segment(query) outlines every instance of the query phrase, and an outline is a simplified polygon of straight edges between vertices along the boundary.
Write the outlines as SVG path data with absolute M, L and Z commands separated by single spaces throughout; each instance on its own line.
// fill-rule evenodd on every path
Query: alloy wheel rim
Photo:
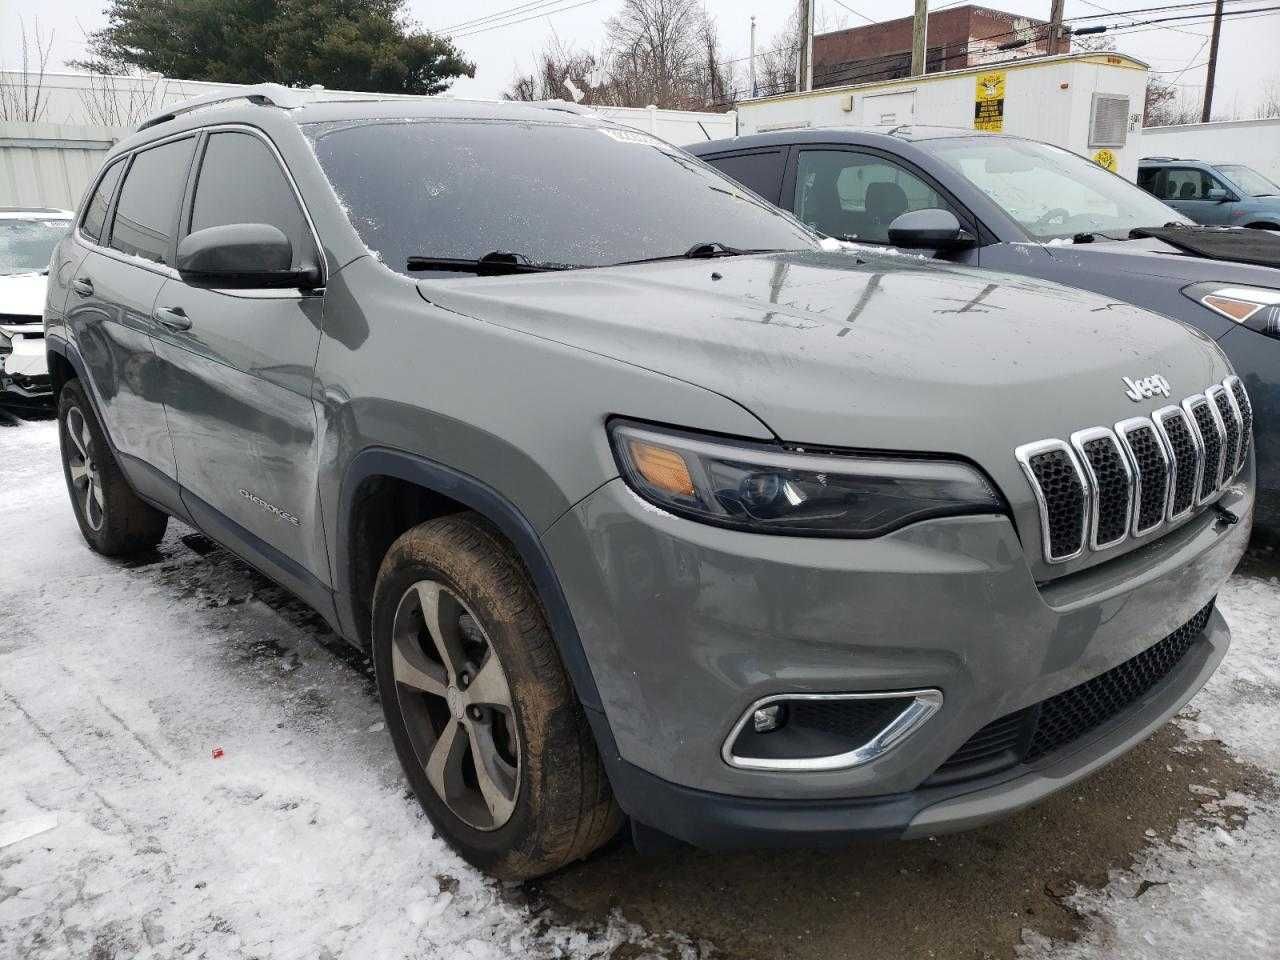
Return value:
M 433 791 L 454 814 L 476 830 L 489 831 L 501 828 L 513 814 L 520 785 L 521 749 L 509 685 L 498 655 L 475 615 L 453 592 L 439 582 L 424 579 L 411 586 L 399 601 L 392 628 L 392 672 L 401 713 L 417 759 Z
M 95 531 L 101 530 L 105 517 L 105 501 L 99 465 L 94 459 L 92 438 L 83 412 L 77 407 L 71 407 L 67 413 L 64 424 L 64 432 L 72 445 L 68 453 L 68 463 L 73 493 L 87 524 Z

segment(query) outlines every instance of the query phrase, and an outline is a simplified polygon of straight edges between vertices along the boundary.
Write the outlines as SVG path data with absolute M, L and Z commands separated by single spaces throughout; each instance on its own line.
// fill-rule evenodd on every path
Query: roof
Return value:
M 187 115 L 210 109 L 255 106 L 287 110 L 298 123 L 375 118 L 442 118 L 533 120 L 548 120 L 553 114 L 567 120 L 573 116 L 589 116 L 599 123 L 609 121 L 584 107 L 564 101 L 551 100 L 530 103 L 513 101 L 463 100 L 446 97 L 416 97 L 324 91 L 318 88 L 291 88 L 276 84 L 258 84 L 196 97 L 171 106 L 143 121 L 137 128 L 140 132 Z
M 967 128 L 919 125 L 903 125 L 896 127 L 841 127 L 819 128 L 799 127 L 731 138 L 689 144 L 683 148 L 696 155 L 703 155 L 731 150 L 799 143 L 846 143 L 862 145 L 874 145 L 877 141 L 916 142 L 970 136 L 997 137 L 1005 139 L 1022 139 L 1003 134 L 985 133 Z

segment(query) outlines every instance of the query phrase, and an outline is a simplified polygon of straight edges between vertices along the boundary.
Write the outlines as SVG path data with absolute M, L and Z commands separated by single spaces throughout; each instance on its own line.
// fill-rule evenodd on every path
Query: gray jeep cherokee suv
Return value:
M 77 520 L 91 548 L 114 557 L 155 545 L 171 515 L 204 531 L 312 604 L 348 640 L 371 653 L 394 747 L 430 821 L 469 860 L 502 877 L 532 877 L 590 853 L 630 818 L 636 839 L 654 846 L 672 837 L 708 847 L 839 842 L 856 835 L 914 836 L 982 824 L 1068 785 L 1137 744 L 1192 696 L 1224 656 L 1230 634 L 1213 601 L 1247 542 L 1254 493 L 1249 401 L 1218 347 L 1201 333 L 1141 310 L 1038 281 L 909 258 L 827 251 L 806 227 L 686 154 L 644 134 L 560 107 L 451 101 L 306 102 L 307 94 L 266 87 L 239 101 L 189 106 L 153 120 L 110 152 L 54 262 L 45 317 L 66 477 Z

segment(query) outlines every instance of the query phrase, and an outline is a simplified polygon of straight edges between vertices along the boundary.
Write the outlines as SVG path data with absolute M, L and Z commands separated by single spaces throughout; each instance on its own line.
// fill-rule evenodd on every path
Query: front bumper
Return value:
M 629 814 L 652 827 L 701 845 L 727 845 L 738 834 L 757 844 L 779 836 L 931 833 L 1011 812 L 1087 773 L 1140 741 L 1194 694 L 1220 660 L 1230 636 L 1220 616 L 1164 683 L 1105 725 L 1036 764 L 942 787 L 921 786 L 965 741 L 992 721 L 1079 685 L 1136 655 L 1190 620 L 1227 579 L 1248 542 L 1249 522 L 1225 525 L 1208 509 L 1140 549 L 1044 585 L 1034 582 L 1013 525 L 1004 517 L 962 517 L 919 523 L 877 540 L 852 541 L 767 536 L 713 528 L 668 515 L 635 497 L 618 479 L 598 490 L 544 533 L 600 692 L 604 715 L 592 717 L 619 801 Z M 724 739 L 749 704 L 778 693 L 842 693 L 926 688 L 944 691 L 945 704 L 920 730 L 871 763 L 844 770 L 796 773 L 737 769 L 719 756 Z M 1253 507 L 1251 464 L 1222 496 L 1222 504 L 1246 519 Z
M 52 405 L 52 395 L 51 382 L 43 337 L 17 335 L 11 338 L 5 337 L 3 341 L 5 348 L 0 354 L 0 404 L 22 407 L 42 408 Z
M 683 787 L 649 774 L 613 755 L 608 767 L 611 782 L 623 805 L 633 817 L 669 835 L 704 848 L 724 850 L 747 848 L 841 845 L 858 838 L 916 838 L 974 828 L 1012 814 L 1074 784 L 1135 747 L 1166 722 L 1195 694 L 1214 672 L 1227 651 L 1231 635 L 1220 613 L 1215 612 L 1201 638 L 1160 687 L 1073 745 L 1032 765 L 1022 765 L 983 779 L 874 797 L 815 801 L 762 799 L 723 795 Z

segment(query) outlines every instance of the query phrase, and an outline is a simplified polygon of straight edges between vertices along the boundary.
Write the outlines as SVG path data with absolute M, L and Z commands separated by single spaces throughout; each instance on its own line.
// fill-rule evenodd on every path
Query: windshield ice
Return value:
M 817 237 L 790 216 L 698 160 L 647 134 L 621 127 L 506 120 L 367 120 L 306 125 L 317 156 L 364 244 L 390 268 L 405 273 L 408 257 L 475 259 L 497 251 L 515 254 L 531 263 L 565 267 L 600 266 L 655 257 L 679 256 L 698 244 L 715 243 L 739 249 L 817 249 Z
M 1191 223 L 1186 218 L 1130 182 L 1069 151 L 1044 144 L 1010 138 L 977 136 L 926 141 L 920 145 L 948 164 L 1019 223 L 1031 239 L 1044 241 L 1086 233 L 1105 233 L 1126 237 L 1132 228 L 1160 226 L 1170 222 Z
M 71 221 L 66 219 L 0 219 L 0 275 L 9 275 L 42 271 L 48 268 L 55 244 L 70 231 Z

